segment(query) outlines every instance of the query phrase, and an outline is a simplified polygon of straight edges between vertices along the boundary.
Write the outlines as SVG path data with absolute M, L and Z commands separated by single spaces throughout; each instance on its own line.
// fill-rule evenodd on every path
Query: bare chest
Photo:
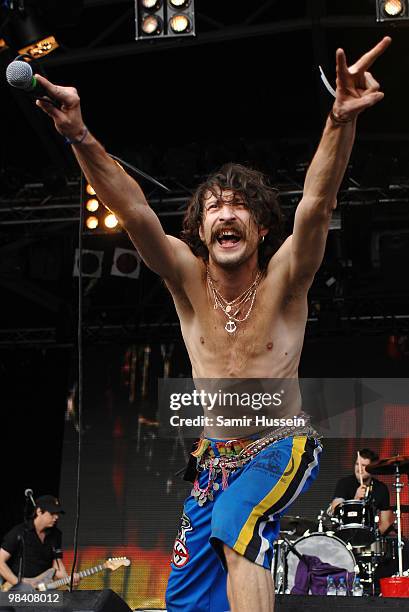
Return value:
M 249 315 L 238 316 L 233 319 L 207 299 L 197 311 L 191 325 L 182 327 L 187 349 L 192 360 L 193 373 L 198 376 L 211 377 L 271 377 L 289 375 L 295 363 L 298 365 L 299 354 L 302 346 L 303 332 L 303 325 L 298 323 L 290 317 L 286 317 L 281 305 L 282 301 L 269 296 L 265 292 L 258 296 Z

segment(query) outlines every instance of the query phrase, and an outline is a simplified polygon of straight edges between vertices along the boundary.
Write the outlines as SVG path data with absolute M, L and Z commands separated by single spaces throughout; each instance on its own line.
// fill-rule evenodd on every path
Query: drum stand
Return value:
M 398 533 L 398 574 L 401 578 L 403 575 L 403 548 L 404 544 L 402 540 L 401 515 L 400 493 L 404 485 L 400 479 L 400 475 L 399 466 L 397 463 L 395 466 L 395 481 L 394 486 L 396 490 L 396 513 Z
M 318 522 L 318 525 L 317 532 L 322 533 L 324 532 L 324 523 L 323 525 L 324 517 L 324 509 L 323 511 L 321 508 L 320 513 L 317 518 Z
M 398 549 L 398 572 L 395 576 L 403 577 L 403 549 L 404 543 L 402 540 L 401 507 L 401 491 L 404 485 L 401 478 L 399 466 L 396 462 L 394 466 L 395 481 L 394 486 L 396 490 L 396 517 L 397 521 L 398 543 L 397 547 Z M 378 564 L 372 557 L 368 561 L 360 560 L 360 563 L 364 568 L 369 578 L 362 580 L 370 585 L 371 585 L 372 595 L 375 595 L 375 582 L 373 577 L 374 571 Z
M 368 560 L 362 557 L 361 558 L 358 552 L 356 555 L 358 562 L 358 566 L 362 566 L 367 577 L 365 578 L 361 578 L 362 582 L 367 584 L 371 595 L 375 597 L 375 585 L 374 574 L 379 564 L 375 552 L 372 552 Z M 374 499 L 368 503 L 372 504 L 372 514 L 374 517 L 374 531 L 375 543 L 380 537 L 380 532 L 378 527 L 378 523 L 379 519 L 376 515 L 376 509 L 374 505 Z
M 287 584 L 287 575 L 286 558 L 288 547 L 286 542 L 284 539 L 280 539 L 275 542 L 274 547 L 274 578 L 275 594 L 283 594 L 286 592 Z
M 375 597 L 375 587 L 374 574 L 376 567 L 376 562 L 374 565 L 372 558 L 368 561 L 358 560 L 358 565 L 363 567 L 367 576 L 367 578 L 360 577 L 362 582 L 367 584 L 371 595 Z

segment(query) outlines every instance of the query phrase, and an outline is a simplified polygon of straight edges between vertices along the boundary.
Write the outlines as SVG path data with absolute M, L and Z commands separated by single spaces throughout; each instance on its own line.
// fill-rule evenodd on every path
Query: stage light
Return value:
M 135 250 L 124 249 L 119 247 L 115 249 L 111 271 L 111 275 L 126 277 L 136 279 L 140 276 L 141 261 L 140 257 Z
M 136 39 L 152 37 L 183 36 L 195 34 L 194 27 L 194 4 L 193 0 L 135 0 L 136 22 Z
M 168 31 L 168 36 L 173 36 L 194 35 L 194 9 L 193 0 L 168 0 L 167 5 Z
M 100 278 L 102 274 L 102 264 L 104 255 L 104 251 L 96 251 L 84 249 L 82 251 L 82 276 L 87 277 Z M 74 267 L 73 272 L 73 276 L 79 276 L 79 249 L 76 249 L 75 254 Z
M 105 217 L 104 222 L 105 226 L 110 229 L 111 229 L 115 228 L 118 224 L 118 221 L 114 214 L 110 213 Z
M 58 43 L 50 28 L 39 18 L 36 7 L 32 4 L 24 3 L 21 8 L 11 9 L 9 13 L 9 18 L 5 30 L 4 35 L 7 42 L 10 46 L 17 49 L 19 54 L 26 54 L 33 59 L 39 59 L 47 55 L 59 47 Z
M 149 15 L 145 17 L 144 16 L 141 27 L 142 33 L 148 36 L 155 36 L 160 35 L 163 29 L 163 25 L 161 20 L 158 16 L 154 15 Z
M 85 223 L 87 228 L 88 229 L 93 230 L 97 228 L 99 223 L 98 219 L 94 216 L 91 216 L 87 218 Z
M 99 207 L 99 202 L 96 198 L 92 198 L 88 200 L 86 204 L 86 209 L 91 212 L 95 212 Z
M 146 9 L 150 11 L 157 11 L 160 7 L 163 1 L 159 0 L 141 0 L 141 5 Z
M 6 42 L 3 38 L 0 38 L 0 52 L 4 51 L 4 50 L 8 49 L 8 46 Z
M 84 214 L 83 231 L 87 233 L 91 232 L 100 234 L 103 233 L 110 233 L 122 230 L 115 215 L 101 202 L 95 193 L 95 191 L 90 184 L 83 184 L 82 189 L 82 201 L 85 209 Z
M 408 0 L 377 0 L 376 7 L 377 17 L 377 21 L 381 22 L 391 20 L 409 20 Z
M 88 212 L 94 213 L 103 207 L 99 206 L 101 204 L 97 197 L 88 197 L 91 196 L 96 196 L 95 191 L 91 185 L 87 183 L 84 190 L 83 186 L 83 198 L 82 198 L 85 203 L 85 207 Z M 100 219 L 94 214 L 88 215 L 90 216 L 85 215 L 85 221 L 84 219 L 85 228 L 83 229 L 94 231 L 100 226 Z
M 172 32 L 177 33 L 185 33 L 190 31 L 191 25 L 189 20 L 187 16 L 182 14 L 178 14 L 174 16 L 169 20 L 169 26 Z
M 164 5 L 162 0 L 135 0 L 136 39 L 162 36 L 164 33 Z
M 190 2 L 190 0 L 169 0 L 169 5 L 174 8 L 178 10 L 183 10 L 189 6 Z
M 396 16 L 401 15 L 404 9 L 403 1 L 399 0 L 387 0 L 384 4 L 383 10 L 387 16 L 392 17 Z
M 18 51 L 19 54 L 26 54 L 30 55 L 34 59 L 39 59 L 44 56 L 55 50 L 59 46 L 54 36 L 50 36 L 40 40 L 39 40 L 24 47 L 21 47 Z

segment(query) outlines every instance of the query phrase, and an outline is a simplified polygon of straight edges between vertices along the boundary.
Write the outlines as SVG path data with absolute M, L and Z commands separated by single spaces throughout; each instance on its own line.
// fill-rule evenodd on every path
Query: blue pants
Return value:
M 318 474 L 319 456 L 322 449 L 318 441 L 302 436 L 284 438 L 272 444 L 259 453 L 243 467 L 231 473 L 228 482 L 229 486 L 223 490 L 218 476 L 219 489 L 214 492 L 214 501 L 207 501 L 201 508 L 193 496 L 189 496 L 185 502 L 181 523 L 174 547 L 166 598 L 167 612 L 224 612 L 229 610 L 226 589 L 226 575 L 223 548 L 225 544 L 254 563 L 271 570 L 273 555 L 273 543 L 278 538 L 280 517 L 301 493 L 307 490 Z M 200 488 L 206 488 L 208 477 L 208 469 L 200 473 Z M 217 454 L 215 439 L 212 443 L 213 451 Z

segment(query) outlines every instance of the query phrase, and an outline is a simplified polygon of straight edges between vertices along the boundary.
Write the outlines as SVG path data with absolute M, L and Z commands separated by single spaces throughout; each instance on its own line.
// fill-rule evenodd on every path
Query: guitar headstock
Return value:
M 110 558 L 106 560 L 103 565 L 105 569 L 109 569 L 113 571 L 117 570 L 119 567 L 124 566 L 129 566 L 131 562 L 127 557 L 113 557 L 115 558 Z

